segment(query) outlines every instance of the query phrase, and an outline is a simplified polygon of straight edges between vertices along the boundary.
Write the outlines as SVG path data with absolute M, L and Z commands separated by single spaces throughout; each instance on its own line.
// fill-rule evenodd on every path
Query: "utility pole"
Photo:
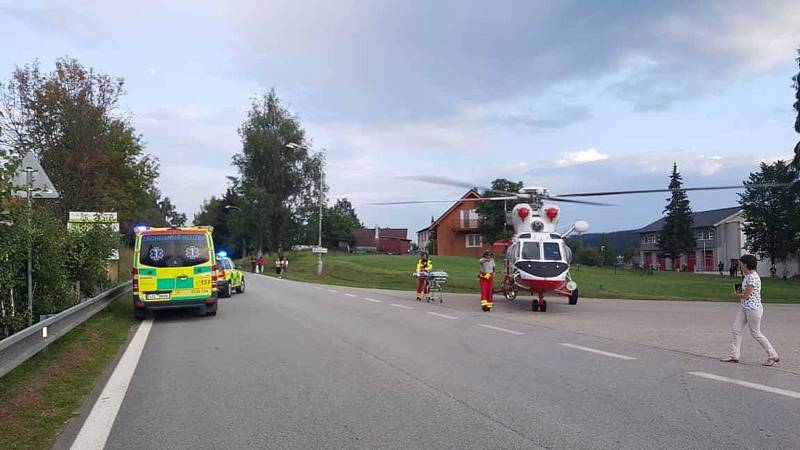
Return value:
M 30 167 L 25 167 L 26 177 L 27 204 L 28 212 L 28 244 L 27 267 L 27 280 L 28 302 L 28 327 L 32 326 L 33 322 L 33 295 L 32 272 L 32 250 L 33 240 L 32 217 L 32 200 L 33 196 L 32 193 L 33 175 L 34 169 Z
M 320 172 L 319 185 L 319 210 L 318 233 L 318 246 L 320 250 L 322 247 L 322 231 L 323 209 L 324 195 L 322 189 L 322 175 Z M 319 276 L 321 276 L 323 271 L 323 266 L 322 253 L 320 252 L 318 253 L 317 274 Z

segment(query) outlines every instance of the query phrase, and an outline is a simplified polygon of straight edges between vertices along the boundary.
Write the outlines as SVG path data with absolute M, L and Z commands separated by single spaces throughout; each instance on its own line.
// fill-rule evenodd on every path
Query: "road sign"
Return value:
M 70 211 L 67 226 L 68 230 L 84 230 L 95 225 L 105 225 L 110 227 L 112 231 L 119 232 L 118 216 L 116 212 L 76 212 Z M 111 255 L 109 255 L 108 260 L 119 260 L 119 251 L 113 248 Z
M 11 184 L 17 189 L 12 193 L 16 197 L 27 197 L 27 170 L 29 167 L 32 174 L 31 190 L 33 198 L 45 198 L 52 199 L 59 198 L 59 195 L 53 184 L 42 167 L 38 159 L 33 152 L 28 152 L 23 158 L 17 170 L 14 178 Z
M 328 249 L 324 247 L 313 247 L 312 250 L 313 253 L 317 253 L 326 254 L 328 251 Z

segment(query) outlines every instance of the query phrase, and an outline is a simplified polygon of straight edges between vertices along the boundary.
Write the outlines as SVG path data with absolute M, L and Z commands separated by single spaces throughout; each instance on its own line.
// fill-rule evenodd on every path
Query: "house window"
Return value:
M 698 231 L 697 232 L 697 236 L 695 237 L 699 240 L 703 240 L 704 238 L 704 234 L 702 230 Z
M 461 210 L 460 213 L 461 224 L 461 228 L 478 228 L 478 224 L 479 216 L 475 208 L 470 210 Z
M 712 240 L 715 238 L 715 234 L 714 229 L 709 229 L 707 232 L 707 239 Z
M 479 234 L 466 234 L 466 247 L 471 248 L 482 247 L 483 243 L 483 237 Z

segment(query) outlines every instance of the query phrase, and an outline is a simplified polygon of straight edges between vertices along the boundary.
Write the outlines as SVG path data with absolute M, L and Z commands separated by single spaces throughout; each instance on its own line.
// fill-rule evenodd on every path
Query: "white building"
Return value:
M 746 246 L 746 237 L 743 231 L 744 217 L 741 207 L 726 208 L 696 212 L 692 213 L 693 223 L 692 231 L 695 235 L 697 245 L 694 252 L 684 256 L 673 266 L 672 258 L 662 258 L 657 255 L 657 237 L 665 221 L 663 217 L 639 230 L 640 238 L 640 259 L 645 266 L 656 267 L 662 270 L 679 268 L 694 272 L 714 272 L 718 270 L 718 265 L 721 261 L 727 274 L 731 264 L 737 264 L 739 257 L 747 253 Z M 796 257 L 788 261 L 776 263 L 777 276 L 782 276 L 785 268 L 793 276 L 800 274 L 800 266 Z M 762 276 L 770 276 L 770 259 L 759 260 L 758 272 Z

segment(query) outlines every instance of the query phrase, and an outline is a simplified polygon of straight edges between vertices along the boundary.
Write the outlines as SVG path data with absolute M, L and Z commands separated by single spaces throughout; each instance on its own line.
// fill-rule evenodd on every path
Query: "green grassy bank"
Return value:
M 93 317 L 50 345 L 46 352 L 41 352 L 0 379 L 0 449 L 49 449 L 64 425 L 72 416 L 84 398 L 91 390 L 102 372 L 125 341 L 134 322 L 128 295 L 123 295 Z
M 618 270 L 592 267 L 573 267 L 572 276 L 577 283 L 582 297 L 672 300 L 739 301 L 732 293 L 734 283 L 741 282 L 724 276 L 687 273 L 661 272 L 644 276 L 635 271 Z M 416 286 L 411 274 L 414 270 L 417 258 L 410 255 L 397 256 L 379 255 L 352 255 L 332 253 L 323 256 L 325 267 L 324 273 L 320 278 L 316 274 L 316 256 L 308 252 L 287 253 L 290 263 L 288 274 L 289 279 L 337 285 L 385 289 L 414 290 Z M 433 256 L 434 269 L 447 271 L 450 277 L 447 290 L 451 292 L 472 293 L 477 291 L 477 258 Z M 800 303 L 800 280 L 763 279 L 763 302 Z M 267 273 L 272 273 L 268 262 Z M 249 270 L 249 261 L 243 266 Z M 497 267 L 503 267 L 500 259 Z

